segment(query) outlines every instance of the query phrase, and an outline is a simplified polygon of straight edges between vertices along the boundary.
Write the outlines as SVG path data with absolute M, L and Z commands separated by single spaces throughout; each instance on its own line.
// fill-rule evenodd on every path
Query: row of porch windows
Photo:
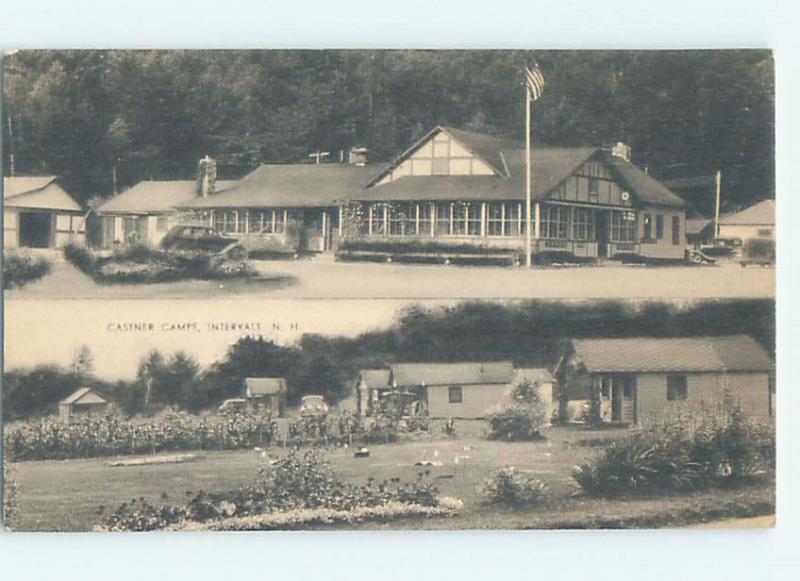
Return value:
M 287 210 L 279 210 L 217 211 L 209 213 L 203 213 L 201 217 L 204 221 L 209 222 L 218 231 L 224 233 L 250 233 L 273 234 L 284 234 L 287 220 Z
M 427 203 L 410 202 L 405 204 L 381 205 L 368 205 L 365 233 L 372 235 L 411 236 L 470 236 L 513 237 L 525 235 L 526 227 L 523 204 L 514 202 L 469 203 L 465 202 Z M 588 208 L 543 204 L 541 208 L 541 238 L 592 241 L 596 239 L 596 210 Z M 621 242 L 634 242 L 637 234 L 635 212 L 611 210 L 611 240 Z

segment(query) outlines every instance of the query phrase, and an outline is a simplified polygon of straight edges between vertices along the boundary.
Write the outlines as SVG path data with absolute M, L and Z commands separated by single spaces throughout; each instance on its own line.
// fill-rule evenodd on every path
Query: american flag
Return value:
M 543 75 L 537 63 L 534 63 L 533 68 L 525 67 L 525 79 L 529 97 L 533 101 L 538 100 L 541 96 L 545 83 Z

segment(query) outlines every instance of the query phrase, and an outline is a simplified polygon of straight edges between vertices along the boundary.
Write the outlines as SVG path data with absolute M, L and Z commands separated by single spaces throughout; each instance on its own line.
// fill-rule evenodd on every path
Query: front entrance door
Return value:
M 303 214 L 303 220 L 302 249 L 307 252 L 321 252 L 325 250 L 327 246 L 326 242 L 327 218 L 325 211 L 317 210 L 306 210 Z
M 53 241 L 52 230 L 53 232 L 53 217 L 50 213 L 36 212 L 20 212 L 19 217 L 19 245 L 23 247 L 36 248 L 49 248 Z
M 611 400 L 612 422 L 629 423 L 633 423 L 636 421 L 635 414 L 635 376 L 631 375 L 616 375 L 612 377 L 611 390 Z
M 610 239 L 609 232 L 609 212 L 604 210 L 597 210 L 595 213 L 596 236 L 598 247 L 598 257 L 608 257 L 608 243 Z

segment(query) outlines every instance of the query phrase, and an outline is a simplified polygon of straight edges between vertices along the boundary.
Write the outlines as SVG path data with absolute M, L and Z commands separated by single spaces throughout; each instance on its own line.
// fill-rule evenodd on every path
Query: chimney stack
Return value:
M 365 166 L 367 163 L 367 157 L 368 149 L 365 147 L 358 146 L 360 147 L 351 147 L 349 153 L 349 163 L 353 165 L 360 166 Z
M 217 177 L 217 164 L 216 160 L 207 155 L 199 161 L 197 173 L 197 193 L 198 197 L 205 198 L 214 194 Z
M 624 143 L 619 141 L 612 147 L 611 152 L 612 156 L 617 157 L 629 162 L 631 161 L 631 147 Z

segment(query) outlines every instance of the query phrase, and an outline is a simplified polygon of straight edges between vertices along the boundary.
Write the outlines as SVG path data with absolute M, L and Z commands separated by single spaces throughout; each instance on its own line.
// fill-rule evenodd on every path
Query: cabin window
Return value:
M 522 205 L 518 203 L 508 203 L 505 205 L 504 228 L 504 236 L 520 236 L 521 221 Z
M 759 229 L 758 232 L 758 236 L 761 237 L 768 237 L 772 236 L 772 229 Z
M 443 203 L 436 204 L 436 236 L 451 235 L 452 215 L 452 204 L 448 202 Z
M 566 239 L 568 236 L 568 212 L 569 208 L 564 206 L 554 206 L 544 205 L 541 209 L 541 225 L 542 237 L 554 239 Z
M 455 203 L 452 208 L 453 216 L 451 232 L 454 235 L 464 235 L 466 232 L 466 224 L 467 204 L 461 203 Z
M 629 211 L 612 211 L 611 216 L 611 230 L 612 240 L 616 242 L 633 242 L 636 238 L 636 213 Z
M 384 209 L 382 206 L 374 205 L 370 205 L 370 232 L 374 235 L 383 235 L 385 232 Z
M 463 394 L 461 386 L 450 386 L 448 389 L 449 403 L 463 403 Z
M 235 211 L 227 211 L 223 213 L 223 218 L 221 226 L 222 226 L 221 230 L 225 233 L 235 232 L 236 228 L 236 221 L 237 217 Z
M 158 232 L 163 232 L 167 231 L 168 227 L 168 218 L 165 216 L 158 216 L 156 222 L 156 228 Z
M 688 391 L 687 376 L 685 375 L 672 374 L 667 376 L 667 401 L 679 401 L 686 400 L 688 396 Z
M 590 177 L 588 180 L 588 198 L 590 202 L 597 202 L 599 198 L 600 180 L 596 177 Z
M 265 222 L 264 212 L 258 211 L 251 211 L 248 218 L 248 232 L 251 233 L 267 232 L 267 227 L 271 232 L 271 219 L 268 225 Z
M 418 234 L 428 236 L 431 234 L 432 220 L 432 204 L 427 203 L 423 203 L 418 205 L 417 209 L 418 213 Z
M 680 216 L 672 216 L 672 245 L 679 245 L 681 241 L 680 230 Z
M 503 236 L 503 230 L 504 204 L 500 202 L 492 202 L 488 204 L 487 215 L 487 234 L 490 236 Z
M 123 232 L 126 238 L 126 239 L 130 236 L 138 231 L 138 218 L 134 217 L 125 217 L 123 220 Z
M 656 240 L 663 240 L 664 236 L 664 216 L 660 214 L 656 216 Z
M 392 204 L 389 208 L 389 235 L 398 236 L 403 234 L 403 227 L 406 217 L 404 210 Z
M 480 203 L 469 203 L 467 206 L 467 210 L 466 214 L 467 218 L 467 234 L 473 236 L 481 236 L 482 216 L 481 214 L 482 208 Z
M 585 241 L 590 241 L 595 239 L 594 228 L 594 211 L 587 208 L 573 207 L 572 224 L 572 238 L 576 240 Z
M 215 230 L 219 232 L 224 231 L 224 223 L 225 213 L 217 211 L 213 213 L 212 218 L 212 225 Z
M 652 214 L 646 213 L 643 216 L 643 241 L 647 242 L 652 240 L 652 233 L 653 227 Z

